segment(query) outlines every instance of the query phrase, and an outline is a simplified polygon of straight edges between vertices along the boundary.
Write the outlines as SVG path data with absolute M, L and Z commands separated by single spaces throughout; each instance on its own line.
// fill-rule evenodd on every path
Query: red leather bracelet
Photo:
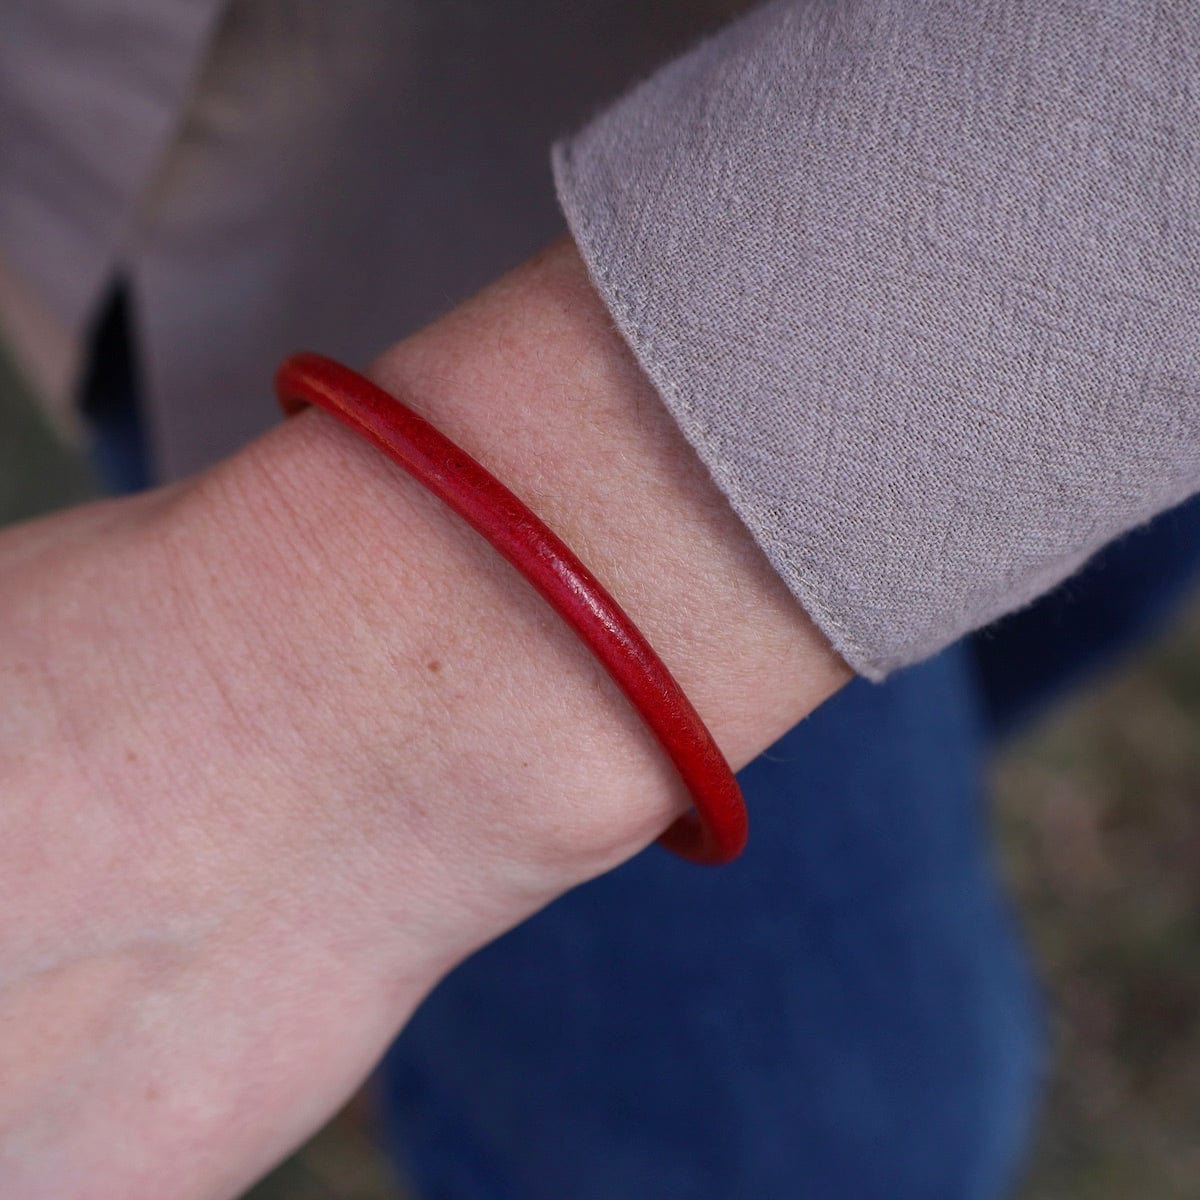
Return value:
M 358 373 L 326 357 L 308 353 L 291 356 L 279 367 L 275 382 L 277 397 L 288 416 L 311 404 L 319 406 L 364 437 L 445 502 L 519 570 L 592 651 L 636 709 L 671 760 L 692 794 L 694 810 L 673 823 L 659 839 L 661 844 L 691 861 L 716 864 L 735 859 L 746 843 L 748 820 L 741 792 L 730 767 L 695 709 L 643 635 L 601 584 L 558 537 L 502 483 L 417 413 Z

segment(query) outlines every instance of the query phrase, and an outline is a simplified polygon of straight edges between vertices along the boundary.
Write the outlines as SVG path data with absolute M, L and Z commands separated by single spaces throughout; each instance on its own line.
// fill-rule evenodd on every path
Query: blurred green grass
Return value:
M 37 406 L 6 349 L 0 343 L 0 525 L 30 517 L 53 508 L 81 502 L 95 494 L 95 480 L 78 455 L 65 447 Z
M 1200 736 L 1200 605 L 1193 604 L 1160 638 L 1096 689 L 1073 700 L 999 761 L 994 772 L 996 825 L 1003 858 L 1045 979 L 1051 1006 L 1056 1055 L 1037 1147 L 1023 1200 L 1128 1200 L 1192 1200 L 1200 1194 Z
M 1200 603 L 1133 662 L 1060 710 L 1001 757 L 993 772 L 998 845 L 1052 1002 L 1055 1052 L 1037 1144 L 1018 1200 L 1193 1200 L 1200 1192 L 1200 721 Z M 94 481 L 78 455 L 60 444 L 0 346 L 0 525 L 93 495 Z M 398 1200 L 400 1191 L 376 1143 L 366 1100 L 360 1096 L 305 1147 L 248 1193 L 244 1200 Z

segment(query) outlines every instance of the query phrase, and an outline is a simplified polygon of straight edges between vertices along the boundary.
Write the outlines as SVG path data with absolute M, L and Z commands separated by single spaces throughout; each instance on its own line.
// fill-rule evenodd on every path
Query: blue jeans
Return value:
M 1043 601 L 877 687 L 857 680 L 740 774 L 753 819 L 750 847 L 739 863 L 718 870 L 689 866 L 654 847 L 613 873 L 576 890 L 464 963 L 435 990 L 391 1049 L 377 1078 L 390 1143 L 427 1200 L 990 1200 L 1012 1187 L 1034 1115 L 1044 1050 L 1039 994 L 995 870 L 980 775 L 991 746 L 1162 619 L 1200 573 L 1200 501 L 1192 501 L 1108 548 L 1086 571 Z M 117 489 L 138 485 L 147 475 L 133 383 L 112 352 L 96 354 L 105 402 L 90 404 L 98 463 Z
M 748 850 L 736 865 L 716 870 L 689 866 L 654 848 L 605 878 L 578 889 L 464 964 L 429 999 L 393 1048 L 381 1073 L 391 1132 L 427 1200 L 611 1200 L 616 1197 L 716 1200 L 979 1198 L 1001 1195 L 1025 1140 L 1041 1056 L 1037 998 L 990 862 L 978 775 L 984 739 L 967 652 L 958 648 L 880 688 L 857 681 L 741 773 L 754 828 Z

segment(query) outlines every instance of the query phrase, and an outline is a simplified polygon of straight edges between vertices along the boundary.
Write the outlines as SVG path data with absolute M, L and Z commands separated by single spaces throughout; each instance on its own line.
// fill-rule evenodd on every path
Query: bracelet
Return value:
M 746 843 L 748 820 L 741 792 L 728 763 L 689 700 L 634 623 L 579 559 L 529 508 L 473 458 L 400 401 L 353 370 L 320 355 L 305 353 L 288 357 L 277 370 L 274 388 L 285 414 L 292 415 L 310 404 L 319 406 L 365 438 L 436 495 L 497 549 L 533 586 L 591 650 L 641 716 L 691 791 L 694 809 L 674 822 L 659 838 L 660 844 L 691 861 L 715 864 L 735 859 Z

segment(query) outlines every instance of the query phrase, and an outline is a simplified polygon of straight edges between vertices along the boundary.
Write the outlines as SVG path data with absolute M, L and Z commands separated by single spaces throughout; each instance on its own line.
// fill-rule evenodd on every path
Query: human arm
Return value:
M 936 5 L 776 5 L 738 28 L 751 53 L 721 59 L 745 87 L 717 141 L 660 138 L 664 123 L 631 118 L 649 174 L 576 144 L 577 198 L 608 196 L 612 238 L 584 237 L 596 274 L 664 400 L 713 417 L 698 447 L 727 486 L 741 460 L 739 512 L 774 557 L 775 579 L 714 491 L 652 487 L 663 461 L 631 456 L 630 445 L 659 447 L 669 463 L 695 462 L 641 436 L 661 414 L 650 389 L 618 419 L 580 346 L 558 355 L 529 312 L 513 327 L 527 293 L 442 325 L 406 346 L 391 363 L 438 419 L 541 510 L 617 593 L 678 675 L 735 763 L 772 735 L 747 736 L 758 717 L 780 730 L 825 692 L 804 696 L 811 630 L 776 584 L 826 600 L 824 620 L 859 623 L 846 651 L 875 673 L 914 658 L 1053 582 L 1099 542 L 1195 488 L 1194 376 L 1187 93 L 1144 91 L 1120 86 L 1129 51 L 1151 56 L 1169 14 L 1125 24 L 1093 85 L 1080 75 L 1057 91 L 1055 70 L 1097 39 L 1043 43 L 1021 28 L 1061 37 L 1087 8 Z M 22 631 L 6 671 L 5 794 L 37 797 L 6 812 L 14 930 L 47 930 L 48 942 L 17 947 L 27 982 L 8 1011 L 5 1077 L 28 1081 L 7 1121 L 6 1167 L 85 1172 L 89 1186 L 123 1196 L 173 1191 L 234 1189 L 310 1128 L 363 1071 L 428 983 L 458 954 L 649 837 L 681 803 L 635 721 L 575 644 L 431 501 L 314 415 L 176 493 L 10 534 L 4 600 Z M 798 155 L 741 137 L 770 81 L 808 80 L 813 95 L 773 107 Z M 662 106 L 675 132 L 719 113 L 694 102 L 721 92 L 694 59 L 664 79 L 687 83 L 693 107 Z M 84 944 L 65 973 L 35 975 L 55 938 L 88 930 L 110 934 L 108 959 Z M 682 221 L 671 181 L 717 178 L 712 224 Z M 809 75 L 786 70 L 805 45 L 844 48 Z M 762 44 L 781 51 L 767 77 L 741 68 Z M 637 294 L 614 288 L 620 263 L 645 267 Z M 82 814 L 69 802 L 83 779 L 104 799 Z M 788 122 L 812 112 L 849 116 L 811 131 Z M 1168 66 L 1189 50 L 1188 26 L 1162 49 Z M 800 256 L 772 256 L 780 230 L 800 239 Z M 901 93 L 875 88 L 877 66 L 896 70 Z M 681 313 L 686 337 L 645 336 Z M 579 442 L 565 441 L 550 417 L 568 410 Z M 727 612 L 764 614 L 769 628 L 732 624 Z M 489 397 L 485 425 L 456 406 Z M 942 37 L 952 15 L 977 41 Z M 79 542 L 77 521 L 109 522 Z M 989 55 L 1008 75 L 973 71 Z M 637 193 L 654 201 L 624 222 Z M 464 729 L 489 750 L 466 754 Z M 907 12 L 933 24 L 895 24 Z
M 90 507 L 7 532 L 0 541 L 0 674 L 3 678 L 0 980 L 0 1180 L 19 1197 L 221 1197 L 235 1193 L 324 1119 L 362 1077 L 423 994 L 456 961 L 571 886 L 636 852 L 687 804 L 659 751 L 599 667 L 515 573 L 424 490 L 320 413 L 304 413 L 197 480 L 142 498 Z M 610 587 L 673 670 L 735 766 L 749 760 L 850 675 L 794 601 L 699 464 L 613 329 L 570 244 L 562 244 L 381 358 L 374 370 L 526 499 Z

